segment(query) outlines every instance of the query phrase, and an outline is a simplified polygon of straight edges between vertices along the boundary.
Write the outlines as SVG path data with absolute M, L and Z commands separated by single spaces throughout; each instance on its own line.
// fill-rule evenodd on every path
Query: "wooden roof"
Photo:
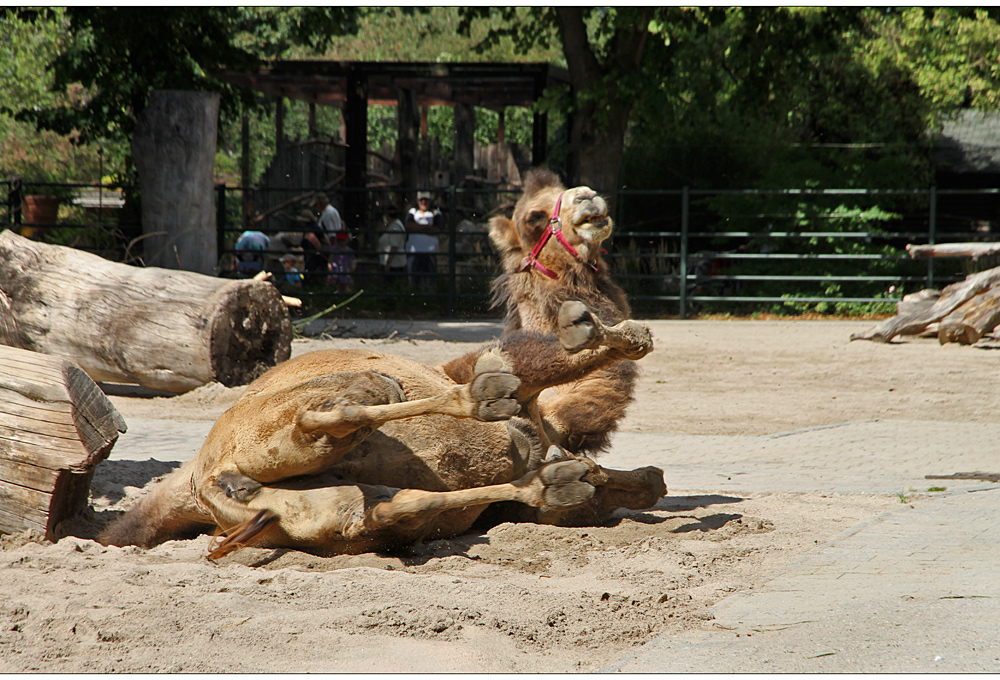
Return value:
M 417 105 L 449 105 L 460 103 L 495 109 L 511 106 L 529 107 L 539 98 L 546 87 L 569 83 L 568 71 L 550 64 L 395 62 L 304 61 L 275 61 L 255 73 L 221 72 L 220 77 L 231 84 L 240 85 L 265 94 L 327 105 L 339 105 L 346 100 L 349 78 L 362 79 L 367 83 L 367 99 L 369 104 L 396 105 L 400 87 L 415 92 Z
M 967 109 L 944 121 L 942 133 L 934 151 L 934 158 L 943 169 L 958 173 L 1000 173 L 1000 113 Z

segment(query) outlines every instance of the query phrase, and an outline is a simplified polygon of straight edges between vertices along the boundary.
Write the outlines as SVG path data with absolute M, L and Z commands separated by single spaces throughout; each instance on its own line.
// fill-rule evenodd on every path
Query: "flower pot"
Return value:
M 22 221 L 24 225 L 36 225 L 40 227 L 54 226 L 58 219 L 59 197 L 48 195 L 25 195 L 22 200 Z M 32 237 L 36 229 L 31 226 L 21 229 L 21 235 L 28 238 Z M 38 229 L 39 232 L 45 229 Z

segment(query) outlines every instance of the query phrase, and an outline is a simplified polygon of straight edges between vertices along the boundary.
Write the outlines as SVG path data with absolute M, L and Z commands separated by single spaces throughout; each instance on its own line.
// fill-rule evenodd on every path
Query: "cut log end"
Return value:
M 212 367 L 217 381 L 229 387 L 247 384 L 277 364 L 289 359 L 292 335 L 291 320 L 280 293 L 273 285 L 260 281 L 236 281 L 220 289 L 209 306 L 212 315 L 209 324 Z

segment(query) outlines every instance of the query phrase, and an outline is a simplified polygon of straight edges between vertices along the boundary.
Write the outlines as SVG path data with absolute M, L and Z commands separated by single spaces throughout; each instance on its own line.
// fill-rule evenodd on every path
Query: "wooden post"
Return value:
M 241 189 L 241 226 L 243 230 L 249 229 L 250 207 L 251 203 L 250 196 L 250 189 L 252 185 L 251 170 L 251 152 L 248 114 L 244 112 L 241 118 Z
M 135 267 L 111 262 L 91 253 L 32 241 L 6 230 L 0 233 L 0 344 L 72 359 L 95 380 L 138 384 L 161 391 L 183 392 L 215 380 L 229 386 L 248 383 L 270 367 L 289 358 L 292 332 L 288 311 L 276 287 L 264 281 L 221 279 L 183 271 Z
M 216 210 L 213 188 L 213 176 L 216 148 L 219 99 L 218 93 L 157 90 L 150 93 L 149 101 L 137 120 L 131 146 L 142 189 L 142 216 L 144 261 L 147 265 L 198 272 L 207 275 L 215 274 L 218 264 L 216 241 Z
M 345 191 L 344 202 L 345 212 L 343 216 L 348 227 L 355 230 L 365 230 L 367 226 L 367 206 L 365 189 L 367 185 L 367 105 L 368 87 L 367 76 L 357 64 L 351 64 L 347 75 L 346 98 L 344 111 L 346 131 L 345 176 Z
M 454 105 L 454 173 L 452 184 L 460 187 L 464 185 L 465 176 L 472 175 L 474 164 L 474 140 L 475 118 L 474 108 L 471 104 L 458 103 Z
M 548 155 L 548 118 L 547 114 L 535 112 L 532 117 L 532 157 L 531 162 L 533 166 L 539 166 L 546 162 Z M 543 95 L 545 87 L 545 82 L 543 77 L 537 77 L 534 87 L 534 100 L 538 101 Z
M 418 139 L 420 119 L 414 91 L 400 87 L 398 97 L 397 116 L 398 136 L 397 147 L 399 151 L 400 165 L 400 178 L 401 188 L 406 192 L 410 192 L 417 187 L 417 167 Z M 411 203 L 415 203 L 415 195 L 407 194 L 404 200 L 404 206 Z
M 127 431 L 124 420 L 94 382 L 77 366 L 67 360 L 0 345 L 0 534 L 35 529 L 51 540 L 59 539 L 61 522 L 79 513 L 87 506 L 94 467 L 108 456 L 120 433 Z

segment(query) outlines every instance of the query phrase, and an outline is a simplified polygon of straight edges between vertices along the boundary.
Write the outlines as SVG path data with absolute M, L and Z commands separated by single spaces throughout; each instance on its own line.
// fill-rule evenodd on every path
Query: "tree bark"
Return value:
M 912 258 L 929 257 L 960 257 L 976 259 L 981 257 L 1000 253 L 1000 243 L 950 243 L 948 244 L 922 245 L 907 244 L 906 249 Z
M 969 345 L 974 344 L 984 335 L 992 331 L 1000 321 L 1000 287 L 994 287 L 968 300 L 949 314 L 940 322 L 938 330 L 938 338 L 941 344 L 952 342 Z
M 51 540 L 59 538 L 59 523 L 77 514 L 87 506 L 94 467 L 106 458 L 121 432 L 126 432 L 125 422 L 111 403 L 94 383 L 80 368 L 68 361 L 0 345 L 0 534 L 35 529 Z
M 965 302 L 1000 283 L 1000 267 L 969 275 L 964 281 L 951 284 L 943 289 L 937 301 L 926 310 L 916 309 L 906 314 L 899 314 L 878 324 L 867 331 L 851 335 L 851 340 L 872 340 L 878 342 L 888 342 L 898 335 L 913 335 L 921 333 L 928 325 L 940 321 Z
M 8 230 L 0 233 L 0 344 L 72 359 L 96 381 L 135 383 L 162 391 L 183 392 L 215 380 L 229 386 L 248 383 L 273 365 L 289 358 L 292 332 L 288 311 L 276 287 L 264 281 L 219 279 L 194 273 L 155 268 L 141 268 L 110 262 L 85 251 L 29 241 Z
M 159 90 L 151 92 L 147 104 L 137 120 L 131 146 L 139 176 L 141 189 L 144 259 L 145 265 L 198 272 L 207 275 L 215 274 L 218 263 L 216 240 L 216 208 L 213 188 L 213 175 L 217 138 L 219 95 L 215 93 Z
M 628 124 L 634 101 L 628 97 L 582 98 L 581 93 L 594 89 L 609 89 L 608 78 L 619 78 L 637 73 L 641 65 L 641 59 L 648 34 L 646 28 L 653 8 L 642 8 L 639 19 L 632 25 L 618 28 L 612 39 L 610 52 L 603 65 L 591 49 L 581 7 L 556 6 L 555 10 L 559 19 L 559 31 L 574 93 L 576 109 L 573 114 L 570 135 L 570 176 L 567 181 L 572 185 L 586 185 L 598 191 L 612 192 L 618 189 L 619 175 Z

